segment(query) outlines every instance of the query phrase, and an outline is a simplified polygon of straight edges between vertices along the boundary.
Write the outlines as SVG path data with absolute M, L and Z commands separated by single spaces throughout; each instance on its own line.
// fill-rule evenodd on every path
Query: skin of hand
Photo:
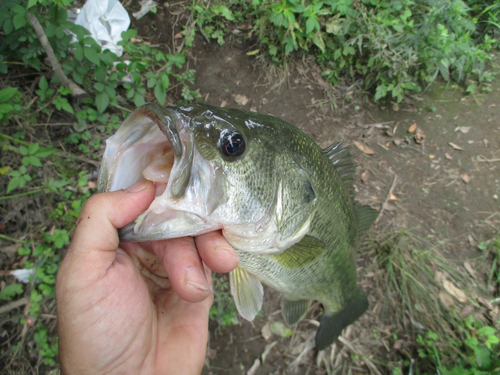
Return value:
M 92 196 L 85 204 L 79 216 L 71 244 L 57 275 L 56 290 L 60 360 L 63 374 L 200 374 L 204 364 L 208 334 L 208 313 L 213 300 L 212 282 L 210 269 L 217 272 L 229 272 L 238 265 L 238 257 L 219 231 L 196 237 L 138 243 L 119 244 L 117 229 L 133 221 L 137 215 L 145 211 L 154 198 L 154 184 L 144 180 L 124 190 Z M 161 263 L 167 275 L 171 286 L 162 288 L 141 275 L 127 252 L 132 253 L 145 250 L 154 253 Z

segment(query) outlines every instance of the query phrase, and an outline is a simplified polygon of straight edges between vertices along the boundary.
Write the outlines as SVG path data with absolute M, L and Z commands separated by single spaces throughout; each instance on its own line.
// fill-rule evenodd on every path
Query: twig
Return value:
M 391 186 L 387 196 L 384 202 L 381 207 L 379 214 L 375 222 L 375 224 L 378 222 L 382 215 L 385 210 L 385 206 L 387 205 L 390 198 L 393 192 L 397 179 L 397 175 L 394 175 L 394 178 Z
M 24 241 L 14 238 L 8 236 L 3 234 L 0 234 L 0 238 L 3 239 L 8 240 L 14 242 L 24 243 Z
M 477 161 L 480 162 L 486 162 L 490 163 L 492 162 L 496 162 L 500 161 L 500 159 L 487 159 L 483 156 L 482 155 L 478 155 L 477 157 Z
M 350 350 L 354 353 L 359 355 L 363 360 L 372 373 L 377 375 L 381 375 L 380 371 L 377 368 L 369 358 L 365 356 L 363 352 L 356 350 L 352 344 L 343 337 L 339 337 L 338 340 Z
M 19 197 L 23 196 L 30 195 L 42 192 L 42 190 L 41 189 L 38 189 L 30 191 L 27 192 L 14 195 L 0 197 L 0 201 Z
M 9 140 L 22 144 L 26 146 L 30 146 L 30 143 L 17 139 L 2 133 L 0 133 L 0 137 L 3 137 Z
M 42 45 L 52 66 L 54 72 L 57 76 L 62 84 L 72 90 L 72 95 L 75 96 L 87 95 L 87 93 L 79 87 L 79 86 L 69 79 L 66 76 L 62 70 L 61 66 L 57 60 L 53 50 L 43 29 L 35 15 L 29 12 L 27 14 L 30 21 L 34 29 L 36 34 Z
M 27 304 L 28 303 L 28 299 L 24 297 L 16 301 L 14 301 L 6 305 L 0 307 L 0 314 L 2 314 L 9 311 L 19 307 Z

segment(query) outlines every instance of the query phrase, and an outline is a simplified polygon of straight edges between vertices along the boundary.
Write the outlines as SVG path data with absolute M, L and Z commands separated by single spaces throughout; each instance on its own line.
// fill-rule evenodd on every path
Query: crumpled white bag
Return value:
M 84 27 L 90 31 L 91 35 L 104 49 L 108 49 L 119 56 L 123 54 L 123 47 L 116 44 L 122 40 L 121 33 L 129 29 L 130 23 L 130 17 L 125 9 L 118 0 L 88 0 L 79 13 L 74 23 Z

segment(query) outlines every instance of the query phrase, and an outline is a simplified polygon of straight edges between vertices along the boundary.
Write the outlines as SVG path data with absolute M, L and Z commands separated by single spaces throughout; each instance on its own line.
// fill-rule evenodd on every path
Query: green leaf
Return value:
M 35 155 L 40 158 L 45 158 L 60 150 L 53 148 L 39 148 L 34 155 Z
M 96 84 L 95 82 L 94 89 L 99 92 L 103 92 L 105 88 L 105 85 L 103 83 L 99 82 L 97 82 Z
M 119 57 L 114 53 L 109 50 L 105 50 L 105 52 L 100 54 L 99 56 L 102 62 L 103 61 L 107 66 L 111 66 L 116 62 L 120 61 Z
M 75 58 L 80 62 L 82 62 L 84 58 L 84 49 L 82 45 L 78 44 L 74 51 Z
M 168 61 L 168 65 L 174 65 L 178 67 L 178 68 L 182 68 L 182 67 L 185 62 L 185 55 L 181 53 L 170 54 L 170 53 L 166 55 Z
M 26 25 L 27 22 L 26 17 L 25 15 L 17 14 L 13 17 L 13 24 L 16 30 L 20 29 L 21 28 Z
M 18 91 L 18 88 L 13 87 L 9 87 L 2 90 L 0 90 L 0 103 L 4 103 L 11 99 Z
M 144 105 L 145 103 L 144 97 L 138 93 L 136 92 L 133 99 L 134 100 L 134 104 L 138 107 Z
M 67 100 L 68 99 L 63 98 L 63 100 L 61 100 L 61 105 L 62 109 L 69 113 L 75 114 L 74 113 L 74 111 L 72 107 Z
M 35 156 L 29 156 L 29 163 L 34 166 L 38 167 L 42 167 L 42 165 L 40 159 Z
M 28 148 L 24 146 L 20 146 L 19 150 L 21 154 L 21 155 L 26 156 L 29 154 Z
M 7 193 L 11 193 L 10 192 L 18 187 L 20 183 L 20 177 L 13 177 L 9 182 L 7 189 Z
M 234 20 L 234 16 L 233 14 L 226 6 L 222 5 L 216 5 L 211 8 L 214 13 L 218 15 L 221 15 L 227 19 L 227 20 L 232 21 Z
M 136 29 L 129 29 L 129 30 L 122 32 L 121 36 L 123 40 L 124 43 L 128 42 L 128 41 L 138 35 L 136 34 L 138 33 Z
M 325 44 L 323 40 L 322 36 L 320 32 L 316 32 L 318 33 L 315 33 L 313 39 L 313 43 L 323 52 L 321 53 L 325 53 Z
M 163 84 L 158 83 L 155 87 L 154 92 L 155 96 L 158 101 L 159 105 L 163 105 L 166 99 L 166 92 L 164 88 Z
M 496 334 L 497 330 L 494 328 L 489 326 L 485 326 L 483 327 L 477 331 L 477 335 L 492 335 Z
M 161 81 L 165 90 L 168 89 L 169 85 L 169 78 L 168 74 L 164 73 L 161 76 Z
M 38 151 L 39 147 L 39 143 L 33 143 L 29 145 L 28 152 L 31 155 L 33 155 Z
M 39 82 L 39 87 L 42 91 L 46 91 L 47 90 L 49 86 L 47 80 L 45 76 L 42 76 L 42 77 Z
M 97 81 L 100 82 L 105 82 L 108 74 L 107 71 L 107 66 L 104 64 L 101 65 L 97 67 L 96 66 L 95 72 L 94 74 Z
M 108 107 L 109 103 L 109 97 L 107 93 L 103 91 L 96 95 L 96 99 L 95 100 L 96 106 L 99 112 L 99 113 L 103 113 L 106 108 Z
M 28 4 L 27 9 L 29 9 L 38 3 L 38 0 L 29 0 Z
M 3 300 L 10 300 L 15 296 L 23 293 L 24 292 L 22 284 L 13 284 L 5 287 L 0 293 L 0 299 Z
M 98 53 L 92 48 L 90 47 L 85 46 L 84 49 L 84 54 L 87 59 L 91 62 L 98 66 L 100 65 L 100 61 Z
M 9 35 L 13 30 L 14 32 L 14 25 L 12 21 L 12 19 L 8 18 L 10 19 L 5 20 L 4 24 L 3 25 L 3 29 L 5 33 L 5 34 Z

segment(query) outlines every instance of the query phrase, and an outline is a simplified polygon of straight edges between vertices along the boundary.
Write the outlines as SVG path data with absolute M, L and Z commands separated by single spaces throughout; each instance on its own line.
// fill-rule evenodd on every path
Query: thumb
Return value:
M 153 183 L 143 179 L 125 190 L 98 194 L 93 196 L 87 200 L 78 218 L 73 237 L 67 256 L 68 261 L 76 262 L 77 267 L 83 268 L 88 272 L 107 270 L 115 260 L 119 241 L 117 230 L 132 222 L 138 215 L 146 210 L 154 199 L 155 188 Z

